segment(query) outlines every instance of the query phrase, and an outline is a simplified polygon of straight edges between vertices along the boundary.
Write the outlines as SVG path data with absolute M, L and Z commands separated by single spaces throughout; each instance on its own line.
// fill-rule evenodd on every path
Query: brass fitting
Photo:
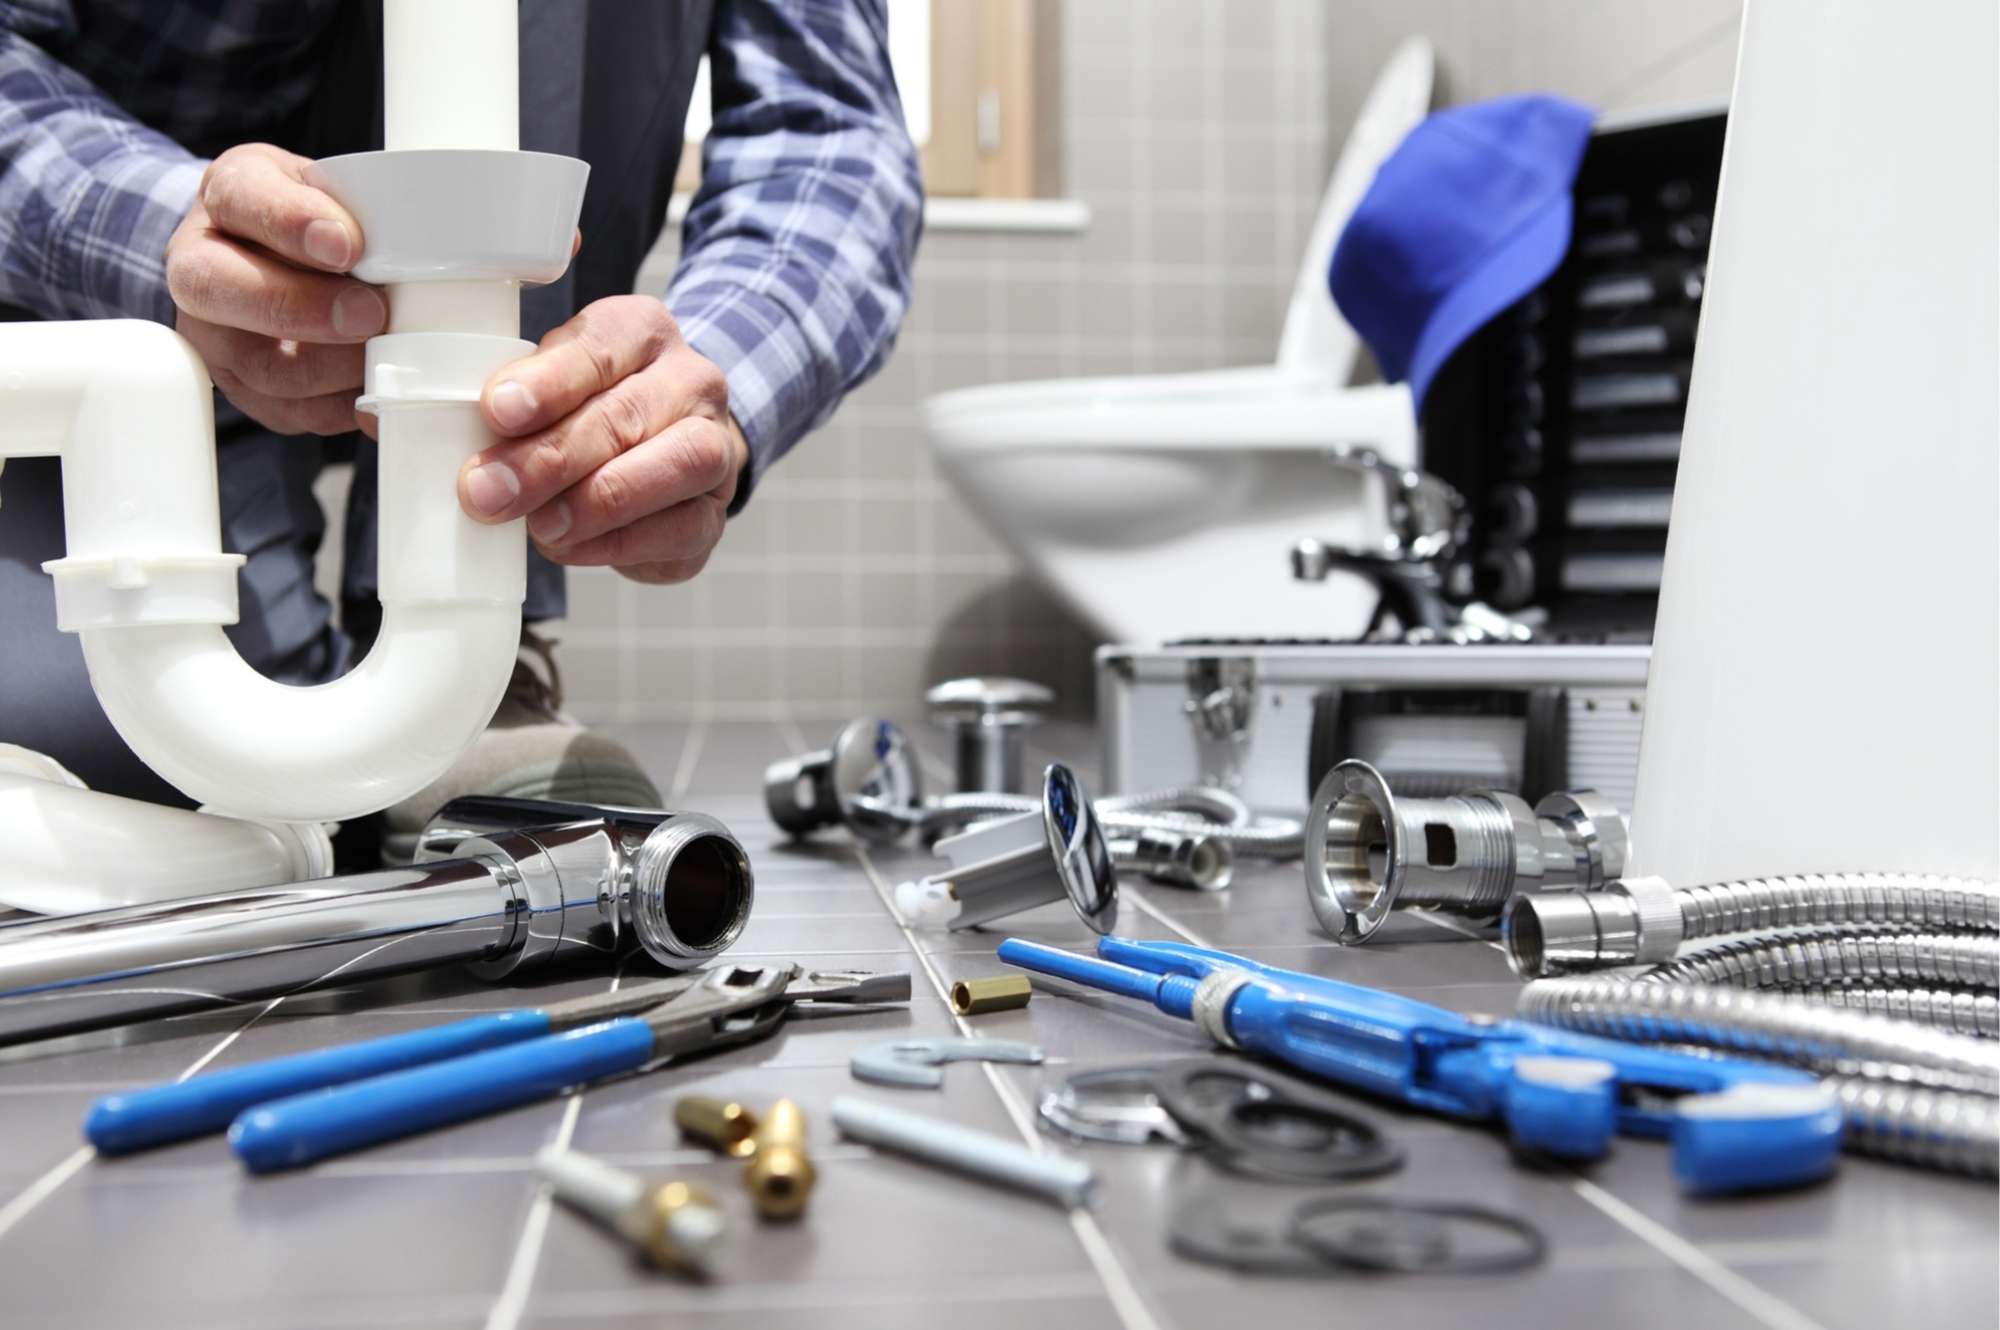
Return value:
M 816 1179 L 816 1171 L 807 1151 L 807 1123 L 798 1105 L 789 1099 L 780 1099 L 764 1114 L 753 1135 L 754 1153 L 745 1169 L 745 1182 L 759 1216 L 773 1220 L 791 1220 L 803 1213 Z
M 734 1158 L 749 1158 L 757 1147 L 753 1137 L 759 1123 L 753 1111 L 746 1105 L 709 1096 L 683 1096 L 674 1106 L 674 1120 L 684 1135 L 718 1152 Z
M 727 1222 L 711 1194 L 697 1185 L 672 1180 L 651 1188 L 617 1218 L 616 1227 L 654 1266 L 700 1275 L 706 1272 L 708 1254 L 722 1234 Z
M 961 1015 L 974 1015 L 1023 1007 L 1029 1003 L 1032 993 L 1030 981 L 1023 975 L 1003 976 L 959 981 L 953 984 L 949 994 L 954 1010 Z

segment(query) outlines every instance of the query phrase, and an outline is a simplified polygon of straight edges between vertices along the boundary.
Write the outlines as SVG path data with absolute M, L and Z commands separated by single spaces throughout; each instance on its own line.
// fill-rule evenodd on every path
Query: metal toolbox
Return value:
M 1477 787 L 1515 790 L 1531 801 L 1555 789 L 1594 788 L 1629 810 L 1636 771 L 1650 647 L 1639 645 L 1420 645 L 1257 641 L 1102 647 L 1096 654 L 1098 719 L 1103 737 L 1103 792 L 1122 793 L 1197 782 L 1228 788 L 1262 811 L 1303 811 L 1320 776 L 1337 760 L 1361 756 L 1379 766 L 1397 791 L 1426 796 Z

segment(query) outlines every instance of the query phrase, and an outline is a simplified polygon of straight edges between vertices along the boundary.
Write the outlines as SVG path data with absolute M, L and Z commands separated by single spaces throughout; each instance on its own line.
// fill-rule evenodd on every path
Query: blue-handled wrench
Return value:
M 275 1101 L 512 1046 L 532 1045 L 526 1062 L 552 1075 L 557 1061 L 553 1049 L 575 1058 L 578 1047 L 543 1042 L 553 1035 L 610 1025 L 617 1028 L 583 1041 L 582 1049 L 604 1050 L 625 1040 L 637 1048 L 641 1013 L 670 1009 L 682 1029 L 700 1030 L 691 1007 L 673 1005 L 721 972 L 742 979 L 744 967 L 723 967 L 533 1008 L 525 1008 L 239 1066 L 175 1082 L 104 1096 L 94 1104 L 84 1122 L 85 1135 L 102 1154 L 124 1153 L 223 1130 L 245 1110 Z M 791 977 L 782 987 L 782 1004 L 801 1000 L 861 1004 L 908 1001 L 909 975 L 789 970 Z M 747 981 L 732 983 L 720 996 L 721 1004 L 737 1010 L 762 1003 L 761 989 Z M 753 1037 L 757 1031 L 738 1023 L 735 1033 Z
M 1842 1119 L 1834 1098 L 1804 1071 L 1749 1061 L 1682 1054 L 1511 1020 L 1479 1020 L 1408 998 L 1336 980 L 1271 967 L 1230 953 L 1170 942 L 1141 942 L 1109 935 L 1098 940 L 1098 959 L 1014 938 L 1000 944 L 998 958 L 1015 966 L 1150 1002 L 1169 1014 L 1191 1020 L 1220 1045 L 1257 1053 L 1316 1076 L 1460 1119 L 1505 1122 L 1514 1140 L 1525 1148 L 1576 1160 L 1604 1156 L 1615 1133 L 1670 1138 L 1676 1176 L 1689 1191 L 1713 1193 L 1799 1184 L 1827 1175 L 1837 1163 Z

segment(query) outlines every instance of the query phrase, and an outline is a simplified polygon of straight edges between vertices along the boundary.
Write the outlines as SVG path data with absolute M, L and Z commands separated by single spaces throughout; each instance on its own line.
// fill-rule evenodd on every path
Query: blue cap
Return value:
M 1342 233 L 1330 264 L 1329 283 L 1336 305 L 1370 347 L 1389 381 L 1408 379 L 1419 409 L 1435 372 L 1469 336 L 1548 277 L 1562 261 L 1571 234 L 1571 187 L 1591 131 L 1594 111 L 1563 98 L 1529 94 L 1441 110 L 1418 125 L 1384 163 Z

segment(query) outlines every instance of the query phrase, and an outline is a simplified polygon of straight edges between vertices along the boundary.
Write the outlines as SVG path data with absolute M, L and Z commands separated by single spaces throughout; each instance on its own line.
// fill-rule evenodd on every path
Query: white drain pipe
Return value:
M 326 876 L 333 872 L 332 850 L 324 829 L 317 823 L 289 822 L 258 823 L 166 807 L 91 791 L 53 759 L 16 746 L 0 744 L 0 873 L 0 907 L 57 915 L 93 911 Z
M 296 689 L 267 680 L 242 661 L 221 630 L 237 620 L 236 556 L 221 552 L 210 381 L 197 355 L 167 328 L 134 320 L 0 326 L 0 457 L 55 454 L 62 457 L 68 556 L 45 566 L 56 582 L 59 627 L 79 633 L 94 689 L 118 733 L 153 770 L 199 803 L 240 817 L 313 822 L 363 816 L 418 791 L 444 772 L 489 721 L 514 667 L 525 582 L 524 524 L 480 525 L 459 510 L 455 479 L 464 461 L 491 442 L 476 404 L 487 375 L 533 348 L 517 338 L 519 281 L 552 279 L 565 268 L 587 168 L 570 159 L 518 153 L 517 15 L 514 0 L 388 0 L 384 10 L 387 150 L 321 162 L 327 185 L 362 222 L 365 254 L 354 275 L 388 286 L 390 332 L 368 342 L 365 407 L 380 421 L 379 592 L 384 614 L 377 644 L 350 674 L 322 686 Z

